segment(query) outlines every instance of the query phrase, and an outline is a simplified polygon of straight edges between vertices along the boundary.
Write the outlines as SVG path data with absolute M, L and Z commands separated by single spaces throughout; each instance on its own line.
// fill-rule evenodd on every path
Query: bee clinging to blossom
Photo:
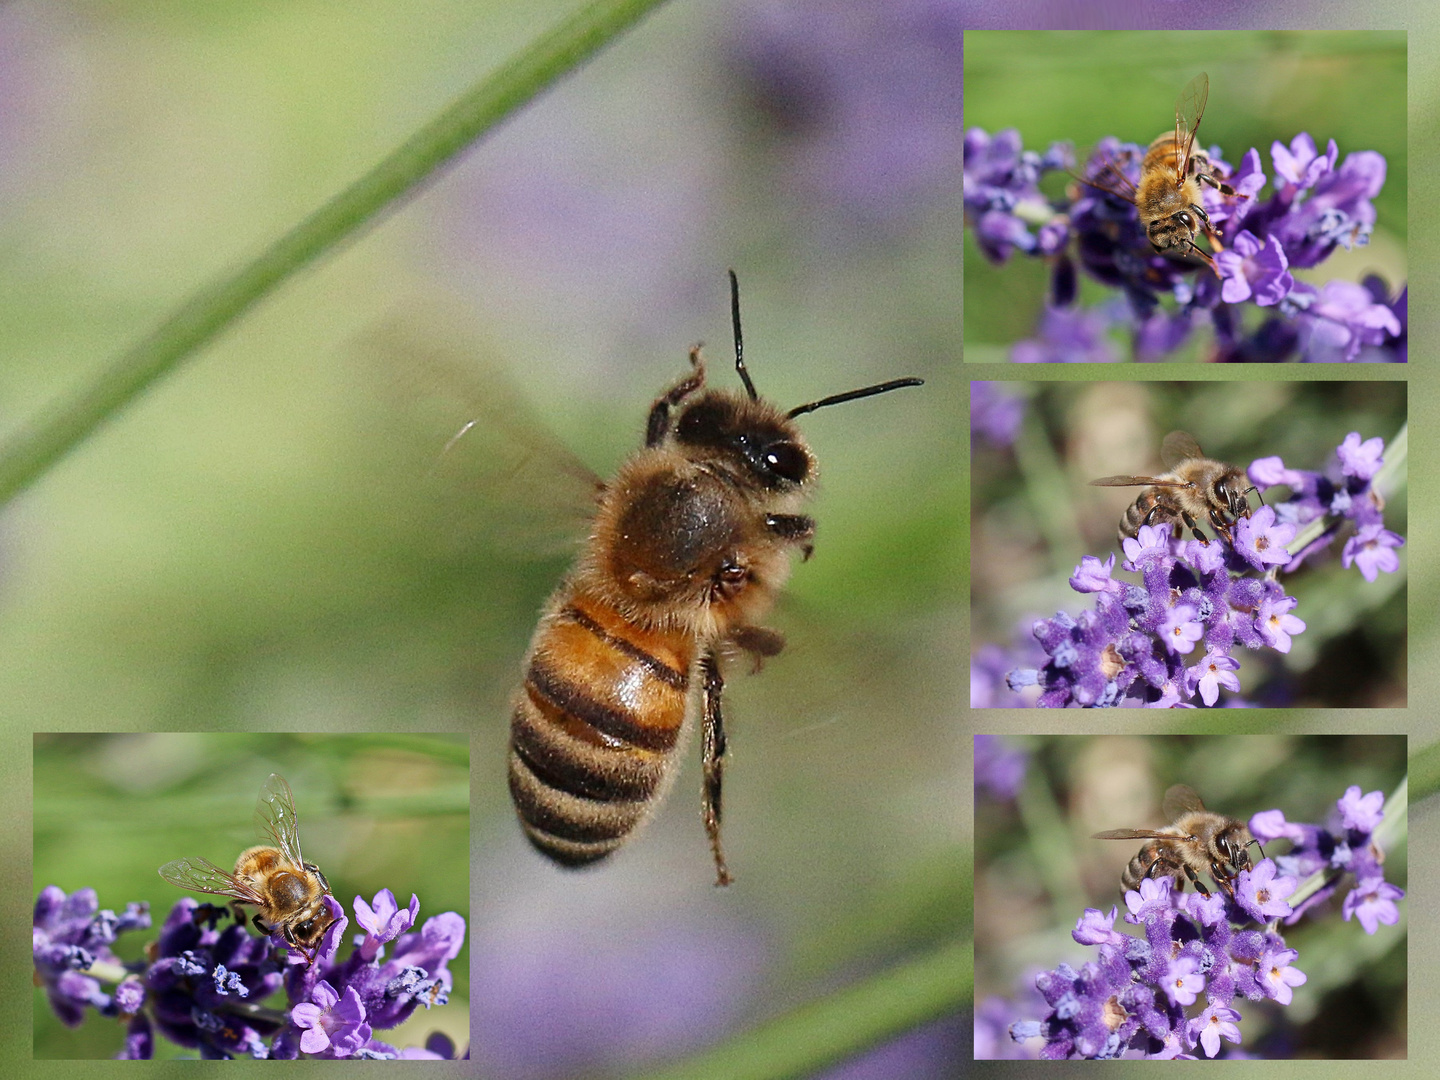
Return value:
M 1234 896 L 1234 880 L 1240 872 L 1252 868 L 1248 848 L 1259 845 L 1244 822 L 1206 809 L 1197 793 L 1187 785 L 1175 785 L 1167 790 L 1162 801 L 1162 813 L 1172 823 L 1159 829 L 1117 829 L 1093 834 L 1095 839 L 1144 839 L 1148 841 L 1130 861 L 1121 876 L 1121 894 L 1138 889 L 1141 881 L 1171 879 L 1177 892 L 1183 890 L 1186 878 L 1207 898 L 1212 895 L 1198 875 L 1205 872 L 1229 895 Z
M 335 921 L 324 901 L 332 893 L 327 880 L 316 864 L 305 862 L 301 853 L 293 795 L 287 781 L 277 774 L 271 774 L 261 789 L 255 813 L 265 843 L 248 848 L 240 854 L 231 873 L 201 857 L 175 860 L 159 868 L 160 876 L 179 888 L 230 897 L 236 921 L 246 922 L 241 905 L 256 908 L 251 921 L 257 931 L 266 936 L 278 936 L 305 956 L 308 966 L 314 963 L 324 932 Z
M 1176 431 L 1166 435 L 1161 448 L 1161 459 L 1169 471 L 1158 476 L 1116 475 L 1090 481 L 1091 486 L 1110 487 L 1145 486 L 1144 490 L 1127 509 L 1119 525 L 1119 540 L 1135 537 L 1143 525 L 1172 524 L 1175 538 L 1182 536 L 1182 525 L 1204 544 L 1209 542 L 1197 525 L 1204 520 L 1222 540 L 1233 546 L 1233 528 L 1240 517 L 1250 517 L 1248 493 L 1258 491 L 1240 467 L 1206 458 L 1194 437 L 1183 431 Z
M 1213 249 L 1220 250 L 1219 231 L 1202 204 L 1200 184 L 1206 184 L 1228 198 L 1248 199 L 1216 175 L 1217 169 L 1204 149 L 1196 145 L 1196 137 L 1209 94 L 1209 76 L 1202 72 L 1185 86 L 1175 104 L 1175 130 L 1163 132 L 1151 142 L 1140 165 L 1138 183 L 1132 182 L 1123 169 L 1124 161 L 1108 160 L 1079 179 L 1084 183 L 1123 199 L 1136 207 L 1140 223 L 1154 251 L 1161 253 L 1174 249 L 1181 254 L 1194 254 L 1214 269 L 1212 257 L 1194 243 L 1195 237 L 1204 231 Z
M 791 554 L 812 555 L 816 522 L 799 511 L 814 487 L 817 463 L 795 420 L 817 409 L 922 383 L 918 378 L 895 379 L 784 410 L 759 397 L 744 364 L 736 278 L 730 273 L 736 368 L 745 392 L 709 388 L 699 345 L 690 351 L 691 371 L 659 396 L 650 407 L 643 444 L 601 489 L 588 540 L 574 567 L 546 604 L 525 660 L 523 682 L 512 703 L 509 787 L 524 832 L 536 849 L 563 866 L 587 865 L 608 856 L 630 837 L 667 793 L 686 734 L 699 717 L 703 759 L 702 813 L 720 886 L 732 881 L 721 847 L 722 773 L 726 742 L 722 710 L 722 657 L 746 654 L 757 664 L 783 650 L 783 636 L 760 624 L 789 573 Z

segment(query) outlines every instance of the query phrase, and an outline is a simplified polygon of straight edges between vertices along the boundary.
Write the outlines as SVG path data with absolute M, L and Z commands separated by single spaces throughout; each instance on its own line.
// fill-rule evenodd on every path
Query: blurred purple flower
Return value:
M 1016 363 L 1109 363 L 1119 359 L 1107 337 L 1111 321 L 1106 309 L 1073 310 L 1047 307 L 1041 320 L 1040 333 L 1036 338 L 1019 341 L 1012 348 L 1011 360 Z
M 1015 799 L 1023 785 L 1028 761 L 1028 754 L 1023 750 L 1011 745 L 1000 735 L 976 734 L 974 738 L 974 778 L 977 791 L 983 788 L 998 800 L 1007 801 Z
M 1025 416 L 1026 400 L 1006 384 L 986 381 L 972 381 L 970 403 L 971 447 L 975 446 L 977 439 L 998 447 L 1007 447 L 1013 444 Z

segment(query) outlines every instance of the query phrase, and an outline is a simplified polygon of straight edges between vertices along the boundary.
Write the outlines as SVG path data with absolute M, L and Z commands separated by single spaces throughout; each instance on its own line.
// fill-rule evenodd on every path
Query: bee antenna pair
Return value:
M 907 377 L 888 381 L 863 388 L 829 396 L 791 409 L 786 415 L 791 419 L 824 407 L 879 394 L 903 387 L 923 385 L 923 380 L 915 377 Z M 733 335 L 735 346 L 736 370 L 751 400 L 758 400 L 758 394 L 743 361 L 743 340 L 741 326 L 738 279 L 734 270 L 730 269 L 728 273 L 730 282 Z

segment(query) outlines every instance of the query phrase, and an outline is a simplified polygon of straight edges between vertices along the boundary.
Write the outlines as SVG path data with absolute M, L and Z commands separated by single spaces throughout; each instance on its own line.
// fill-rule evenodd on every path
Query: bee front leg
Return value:
M 717 872 L 717 886 L 729 885 L 733 879 L 726 865 L 721 844 L 723 758 L 726 748 L 721 700 L 724 684 L 715 653 L 709 650 L 701 660 L 702 684 L 702 717 L 703 817 Z
M 670 410 L 691 394 L 703 387 L 705 379 L 705 369 L 700 347 L 698 343 L 690 350 L 690 360 L 693 371 L 654 401 L 647 420 L 646 447 L 655 446 L 663 440 L 668 430 Z
M 765 627 L 751 626 L 739 626 L 732 631 L 728 640 L 736 647 L 750 655 L 752 662 L 752 674 L 761 671 L 764 660 L 777 655 L 785 648 L 785 638 L 779 632 Z
M 252 918 L 252 923 L 257 931 L 264 937 L 268 937 L 272 936 L 273 932 L 262 920 L 258 912 Z

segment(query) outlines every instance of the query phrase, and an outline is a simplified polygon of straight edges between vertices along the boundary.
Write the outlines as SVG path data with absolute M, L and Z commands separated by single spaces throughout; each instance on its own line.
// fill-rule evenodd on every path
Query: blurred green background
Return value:
M 376 893 L 388 887 L 403 908 L 414 893 L 421 901 L 416 930 L 433 915 L 454 910 L 470 921 L 469 840 L 469 747 L 464 735 L 133 734 L 37 734 L 34 744 L 34 893 L 53 883 L 68 894 L 87 887 L 97 890 L 99 908 L 120 911 L 131 901 L 149 902 L 153 928 L 123 933 L 113 949 L 122 961 L 138 960 L 182 895 L 223 905 L 227 900 L 183 891 L 159 878 L 158 867 L 173 859 L 198 856 L 229 870 L 242 850 L 262 840 L 253 819 L 259 790 L 271 771 L 286 777 L 294 794 L 303 855 L 321 868 L 351 920 L 339 956 L 350 952 L 356 895 L 373 904 Z M 106 1058 L 123 1045 L 124 1025 L 91 1013 L 77 1030 L 62 1027 L 38 987 L 33 994 L 35 1058 Z M 463 1048 L 470 1039 L 469 933 L 465 946 L 450 966 L 455 985 L 448 1006 L 421 1011 L 404 1025 L 376 1036 L 398 1046 L 422 1046 L 429 1033 L 442 1030 Z M 156 1037 L 157 1059 L 191 1054 Z
M 992 385 L 1025 401 L 1025 418 L 1013 447 L 980 443 L 972 450 L 971 525 L 972 648 L 1029 639 L 1028 626 L 1063 609 L 1073 615 L 1094 603 L 1067 585 L 1082 556 L 1119 554 L 1116 526 L 1140 489 L 1088 487 L 1097 476 L 1163 472 L 1158 450 L 1166 432 L 1189 431 L 1209 456 L 1244 467 L 1259 457 L 1279 456 L 1291 468 L 1326 472 L 1338 446 L 1351 431 L 1390 444 L 1408 420 L 1406 381 L 1269 381 L 1240 384 L 1218 380 L 1200 382 L 1005 382 Z M 1399 550 L 1400 569 L 1371 582 L 1339 564 L 1347 530 L 1324 552 L 1281 580 L 1307 627 L 1285 656 L 1266 649 L 1240 657 L 1241 698 L 1285 706 L 1401 707 L 1406 705 L 1409 548 Z M 1385 527 L 1408 538 L 1408 471 L 1403 471 L 1386 494 Z M 1289 498 L 1289 489 L 1276 489 L 1275 498 Z
M 0 707 L 13 759 L 11 820 L 23 823 L 30 731 L 467 732 L 476 756 L 472 932 L 494 952 L 529 963 L 588 917 L 602 920 L 587 948 L 624 943 L 613 979 L 647 970 L 645 949 L 673 926 L 733 928 L 764 955 L 750 976 L 685 1006 L 691 1021 L 661 1038 L 618 1019 L 592 1056 L 544 1058 L 585 1015 L 562 1010 L 533 1046 L 485 1066 L 493 1077 L 623 1071 L 722 1035 L 959 930 L 968 870 L 957 791 L 967 751 L 955 724 L 963 630 L 962 384 L 947 361 L 959 354 L 961 128 L 959 31 L 897 23 L 888 5 L 819 8 L 800 22 L 766 4 L 671 3 L 514 118 L 411 199 L 286 286 L 48 472 L 0 517 Z M 0 5 L 0 356 L 0 439 L 78 389 L 199 285 L 255 254 L 576 3 L 316 3 Z M 705 340 L 715 383 L 734 388 L 726 268 L 740 275 L 748 364 L 760 392 L 787 406 L 903 374 L 925 377 L 926 387 L 821 411 L 801 421 L 820 463 L 817 543 L 774 620 L 791 645 L 752 679 L 741 665 L 730 675 L 726 839 L 737 886 L 717 893 L 699 816 L 699 772 L 690 759 L 649 833 L 593 874 L 561 874 L 524 845 L 504 785 L 507 706 L 538 611 L 574 556 L 577 528 L 550 507 L 560 483 L 541 461 L 570 455 L 605 476 L 640 442 L 649 402 L 687 370 L 687 348 Z M 494 1048 L 526 1000 L 513 982 L 485 987 L 493 1009 L 476 1041 Z M 608 978 L 556 960 L 553 987 L 605 1001 Z M 339 811 L 329 776 L 306 825 Z M 17 824 L 5 855 L 22 862 L 29 830 Z M 610 932 L 621 911 L 642 923 L 630 936 Z M 474 418 L 485 422 L 446 454 L 447 440 Z M 258 782 L 233 795 L 247 818 Z M 104 904 L 131 897 L 96 879 Z
M 1075 944 L 1070 934 L 1083 909 L 1121 907 L 1116 929 L 1130 934 L 1118 889 L 1120 873 L 1141 843 L 1090 840 L 1092 833 L 1113 828 L 1152 828 L 1164 824 L 1158 808 L 1165 789 L 1177 782 L 1194 787 L 1208 808 L 1247 820 L 1256 812 L 1279 808 L 1290 822 L 1324 824 L 1349 785 L 1390 795 L 1406 775 L 1406 737 L 1399 735 L 1306 736 L 1297 734 L 1208 737 L 1084 736 L 1007 736 L 1007 741 L 1031 754 L 1024 785 L 1015 801 L 1002 801 L 977 790 L 975 825 L 976 1001 L 995 996 L 1013 999 L 1035 972 L 1066 961 L 1077 967 L 1095 951 Z M 1242 1042 L 1235 1050 L 1265 1057 L 1406 1058 L 1409 899 L 1399 901 L 1400 922 L 1368 936 L 1356 921 L 1342 922 L 1340 906 L 1349 885 L 1344 883 L 1335 897 L 1283 932 L 1288 944 L 1300 952 L 1295 965 L 1309 976 L 1289 1006 L 1240 1002 Z M 1408 883 L 1408 841 L 1386 852 L 1385 879 L 1405 889 Z M 1284 854 L 1289 844 L 1264 845 L 1268 856 Z M 1029 1005 L 1015 1015 L 1040 1019 Z
M 1379 273 L 1396 293 L 1408 280 L 1407 46 L 1403 31 L 1275 31 L 1031 32 L 983 31 L 966 34 L 965 123 L 990 132 L 1018 128 L 1026 149 L 1042 152 L 1054 141 L 1071 141 L 1078 166 L 1103 135 L 1143 145 L 1174 124 L 1174 101 L 1190 78 L 1203 70 L 1210 76 L 1210 96 L 1199 134 L 1204 146 L 1218 145 L 1233 167 L 1254 146 L 1269 180 L 1260 197 L 1274 191 L 1271 146 L 1309 131 L 1322 154 L 1330 137 L 1338 143 L 1338 162 L 1354 151 L 1376 150 L 1388 160 L 1385 186 L 1374 201 L 1378 219 L 1368 247 L 1336 252 L 1317 268 L 1295 272 L 1298 278 L 1318 284 L 1335 279 L 1359 281 L 1368 273 Z M 1047 262 L 1016 255 L 1001 267 L 988 262 L 968 233 L 965 244 L 965 357 L 969 362 L 1007 362 L 1012 343 L 1035 334 L 1050 280 Z M 1082 305 L 1091 306 L 1116 294 L 1080 273 Z M 1059 196 L 1068 178 L 1052 173 L 1041 186 L 1048 195 Z M 1186 359 L 1198 354 L 1194 345 L 1179 354 Z

